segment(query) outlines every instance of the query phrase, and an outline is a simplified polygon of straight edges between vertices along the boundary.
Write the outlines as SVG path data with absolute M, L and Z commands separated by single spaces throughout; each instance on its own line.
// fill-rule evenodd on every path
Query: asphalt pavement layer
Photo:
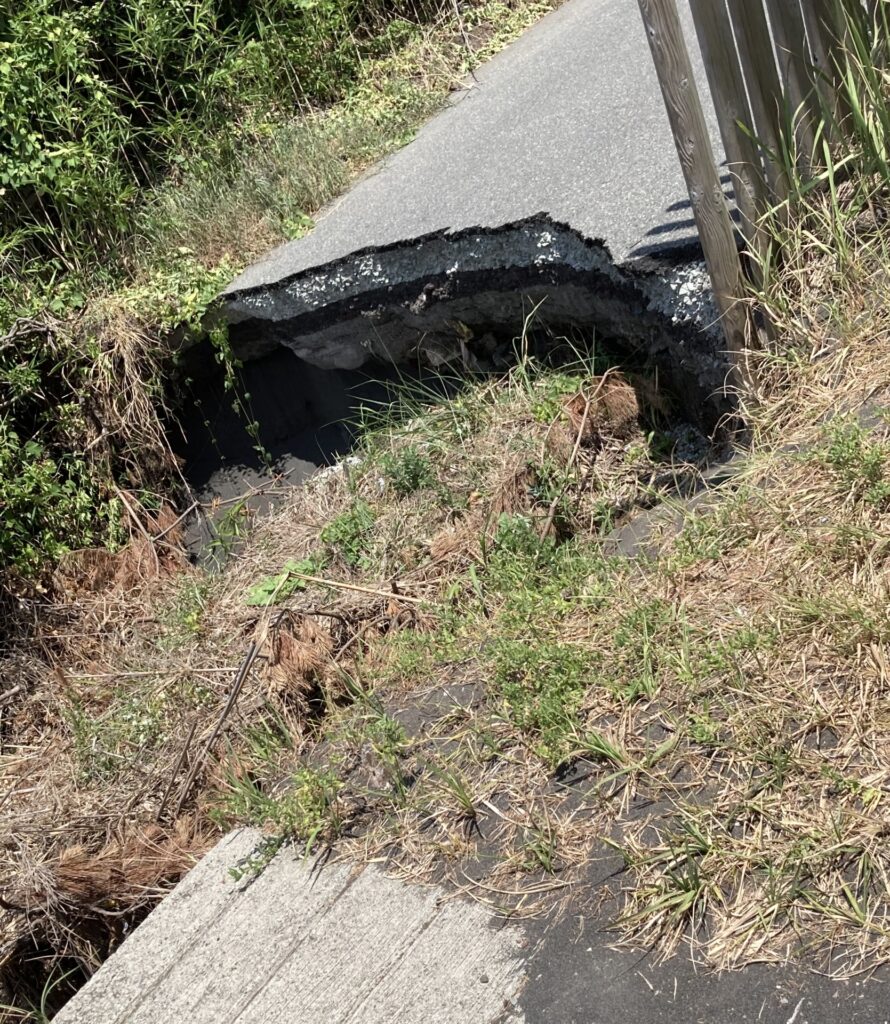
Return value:
M 478 71 L 466 89 L 454 95 L 448 107 L 422 129 L 414 141 L 384 161 L 320 216 L 314 230 L 304 238 L 285 244 L 242 273 L 226 291 L 240 292 L 266 286 L 360 252 L 411 240 L 435 232 L 499 227 L 545 213 L 589 239 L 603 239 L 616 262 L 696 239 L 689 204 L 638 8 L 632 0 L 569 0 Z M 700 56 L 694 42 L 690 48 L 701 88 L 706 89 Z M 688 8 L 682 3 L 685 30 L 694 41 Z

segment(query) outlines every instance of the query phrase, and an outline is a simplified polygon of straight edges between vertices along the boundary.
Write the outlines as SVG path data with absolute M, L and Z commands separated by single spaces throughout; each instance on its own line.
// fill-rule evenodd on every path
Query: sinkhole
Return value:
M 529 357 L 556 365 L 580 359 L 603 368 L 618 367 L 632 375 L 641 405 L 713 437 L 733 406 L 724 386 L 729 368 L 705 270 L 695 249 L 678 250 L 618 265 L 603 244 L 541 215 L 500 228 L 436 233 L 380 249 L 358 252 L 341 261 L 224 294 L 222 307 L 234 353 L 239 360 L 241 409 L 235 412 L 225 376 L 206 341 L 184 353 L 176 445 L 195 499 L 220 511 L 237 503 L 258 511 L 268 507 L 286 489 L 350 452 L 363 414 L 391 402 L 394 386 L 419 384 L 431 398 L 448 396 L 465 381 L 505 372 L 520 359 Z M 190 546 L 209 542 L 214 528 L 205 518 L 191 527 Z

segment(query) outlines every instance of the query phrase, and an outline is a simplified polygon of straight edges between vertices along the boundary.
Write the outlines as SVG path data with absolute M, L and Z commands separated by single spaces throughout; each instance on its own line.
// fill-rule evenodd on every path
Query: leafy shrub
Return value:
M 24 576 L 33 576 L 47 560 L 55 560 L 68 550 L 93 544 L 104 539 L 113 517 L 113 510 L 98 494 L 83 461 L 71 456 L 57 462 L 37 440 L 24 442 L 0 419 L 0 549 L 0 566 L 13 567 Z
M 129 289 L 124 299 L 126 317 L 118 309 L 81 318 L 77 334 L 64 322 L 53 328 L 25 321 L 0 341 L 0 571 L 13 566 L 20 574 L 33 577 L 67 549 L 114 541 L 122 523 L 115 488 L 137 492 L 168 483 L 172 464 L 159 420 L 163 407 L 163 371 L 171 368 L 160 359 L 161 346 L 146 335 L 140 317 L 166 330 L 177 324 L 195 330 L 228 271 L 197 272 L 190 261 L 173 261 L 163 274 L 157 273 L 143 286 Z
M 138 189 L 158 181 L 173 167 L 196 160 L 217 163 L 216 145 L 234 144 L 238 133 L 306 103 L 332 101 L 357 76 L 364 54 L 373 50 L 372 29 L 400 14 L 400 4 L 351 0 L 264 0 L 248 4 L 227 0 L 87 0 L 76 5 L 63 0 L 6 0 L 0 26 L 0 235 L 5 236 L 6 254 L 21 266 L 37 257 L 51 275 L 61 270 L 85 271 L 94 258 L 121 246 L 133 229 Z M 432 13 L 435 4 L 406 5 L 419 15 Z

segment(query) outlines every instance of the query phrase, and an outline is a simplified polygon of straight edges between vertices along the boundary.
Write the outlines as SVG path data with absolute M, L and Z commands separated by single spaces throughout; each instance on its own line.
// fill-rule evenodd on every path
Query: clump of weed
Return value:
M 568 644 L 539 637 L 520 640 L 500 638 L 493 640 L 487 658 L 493 670 L 493 681 L 503 699 L 509 718 L 524 733 L 528 735 L 536 752 L 549 764 L 555 768 L 575 751 L 580 724 L 580 715 L 585 696 L 594 679 L 595 661 L 591 653 Z
M 836 476 L 855 496 L 874 506 L 885 507 L 890 499 L 890 480 L 888 476 L 888 466 L 890 454 L 887 444 L 874 438 L 862 424 L 847 417 L 836 417 L 825 429 L 825 443 L 814 456 L 830 469 Z
M 327 563 L 327 553 L 317 552 L 303 559 L 288 559 L 280 573 L 265 577 L 250 587 L 244 602 L 249 606 L 259 606 L 264 607 L 283 602 L 297 593 L 305 590 L 311 581 L 305 578 L 316 576 L 323 571 Z
M 262 828 L 267 834 L 250 856 L 230 870 L 232 877 L 238 880 L 259 875 L 287 842 L 299 843 L 308 855 L 321 837 L 331 840 L 337 837 L 343 825 L 337 798 L 343 784 L 332 770 L 300 765 L 288 778 L 279 781 L 274 793 L 267 793 L 262 783 L 248 773 L 240 774 L 230 773 L 226 783 L 226 791 L 209 812 L 211 819 L 226 827 L 235 822 L 249 823 Z
M 618 657 L 615 674 L 615 685 L 623 699 L 633 701 L 642 698 L 651 700 L 657 695 L 662 667 L 660 663 L 660 652 L 664 634 L 676 621 L 676 612 L 672 605 L 662 599 L 657 598 L 635 606 L 622 617 L 614 633 L 614 647 Z
M 338 558 L 351 568 L 358 568 L 366 563 L 374 538 L 373 534 L 376 518 L 373 510 L 367 502 L 359 498 L 354 501 L 350 507 L 330 521 L 322 530 L 320 539 L 327 547 L 332 556 Z
M 280 842 L 290 839 L 299 839 L 309 850 L 324 831 L 334 837 L 342 826 L 336 799 L 343 784 L 332 771 L 300 764 L 291 775 L 278 783 L 274 793 L 267 792 L 264 784 L 247 771 L 242 774 L 231 773 L 226 781 L 225 791 L 211 815 L 222 824 L 238 821 L 246 822 L 273 832 Z
M 398 497 L 403 498 L 425 488 L 433 486 L 437 480 L 434 469 L 428 457 L 424 455 L 413 445 L 394 452 L 385 453 L 380 460 L 380 466 L 387 481 Z

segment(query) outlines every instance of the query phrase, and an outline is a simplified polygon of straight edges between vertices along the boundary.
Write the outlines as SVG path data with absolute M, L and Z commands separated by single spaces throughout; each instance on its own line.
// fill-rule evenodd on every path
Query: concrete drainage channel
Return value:
M 387 383 L 403 378 L 422 379 L 434 390 L 445 377 L 503 372 L 518 358 L 517 339 L 527 324 L 526 342 L 537 356 L 570 357 L 573 349 L 605 351 L 608 359 L 651 381 L 651 390 L 670 397 L 672 418 L 710 433 L 730 408 L 722 390 L 727 368 L 704 268 L 693 251 L 668 251 L 659 258 L 614 264 L 605 246 L 542 214 L 498 229 L 441 232 L 387 247 L 355 253 L 345 259 L 245 290 L 230 290 L 223 296 L 233 349 L 244 362 L 242 376 L 262 445 L 272 456 L 272 470 L 261 461 L 240 417 L 234 414 L 209 350 L 191 352 L 188 362 L 194 390 L 181 415 L 187 473 L 200 500 L 230 502 L 247 493 L 254 507 L 268 504 L 276 489 L 269 481 L 292 485 L 346 453 L 354 440 L 350 425 L 364 408 L 388 401 Z M 209 538 L 197 530 L 190 539 L 198 547 Z

